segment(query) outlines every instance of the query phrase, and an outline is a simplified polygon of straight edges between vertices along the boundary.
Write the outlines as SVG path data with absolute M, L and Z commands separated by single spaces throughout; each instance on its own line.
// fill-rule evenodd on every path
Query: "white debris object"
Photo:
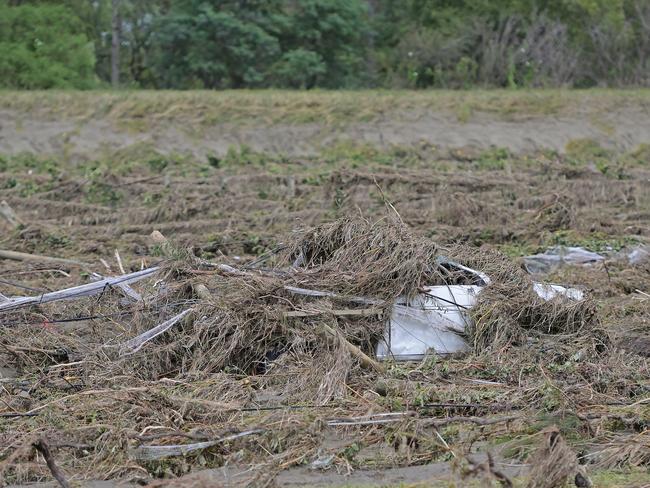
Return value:
M 414 360 L 421 359 L 430 349 L 439 354 L 447 354 L 466 351 L 470 348 L 461 335 L 470 319 L 467 312 L 476 302 L 481 287 L 473 285 L 430 286 L 425 294 L 421 294 L 411 303 L 407 305 L 405 301 L 398 302 L 393 308 L 393 312 L 389 320 L 384 341 L 379 342 L 377 350 L 378 359 Z
M 408 304 L 405 299 L 398 301 L 387 324 L 384 339 L 377 344 L 376 355 L 378 359 L 393 359 L 399 361 L 419 360 L 431 353 L 442 355 L 469 351 L 469 346 L 462 335 L 466 328 L 471 322 L 469 311 L 476 305 L 480 292 L 490 281 L 488 277 L 481 273 L 449 262 L 451 266 L 464 270 L 480 279 L 481 285 L 454 285 L 429 287 Z M 559 295 L 563 295 L 573 300 L 583 300 L 583 294 L 581 290 L 563 287 L 559 285 L 535 283 L 534 290 L 543 300 L 550 300 Z
M 630 264 L 635 265 L 641 264 L 646 261 L 650 260 L 650 245 L 639 245 L 634 247 L 627 252 L 627 258 Z
M 588 265 L 603 261 L 605 257 L 597 253 L 585 249 L 581 247 L 556 246 L 549 249 L 546 252 L 529 256 L 523 258 L 524 264 L 528 272 L 533 273 L 546 273 L 554 269 L 563 265 Z

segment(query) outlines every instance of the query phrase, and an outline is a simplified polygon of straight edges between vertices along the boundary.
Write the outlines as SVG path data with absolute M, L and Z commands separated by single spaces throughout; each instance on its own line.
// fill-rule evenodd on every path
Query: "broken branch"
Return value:
M 69 488 L 70 486 L 68 482 L 63 473 L 57 465 L 52 455 L 48 445 L 44 439 L 40 439 L 33 444 L 34 448 L 42 454 L 53 476 L 61 486 L 63 488 Z

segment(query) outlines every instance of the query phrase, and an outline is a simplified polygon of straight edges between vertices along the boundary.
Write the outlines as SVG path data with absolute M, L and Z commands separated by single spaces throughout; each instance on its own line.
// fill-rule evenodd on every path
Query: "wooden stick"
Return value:
M 321 315 L 348 316 L 372 316 L 380 314 L 383 310 L 380 308 L 369 308 L 367 309 L 353 309 L 333 310 L 327 311 L 323 310 L 307 311 L 303 311 L 299 310 L 295 311 L 289 311 L 284 313 L 284 317 L 307 317 Z
M 54 458 L 51 453 L 48 445 L 44 439 L 40 439 L 33 444 L 34 448 L 42 454 L 53 476 L 58 482 L 62 488 L 70 488 L 70 485 L 62 472 L 55 462 Z
M 127 284 L 122 283 L 118 283 L 116 286 L 121 289 L 125 296 L 132 299 L 133 301 L 138 302 L 142 301 L 142 296 L 136 291 Z M 104 279 L 105 277 L 97 273 L 91 273 L 91 276 L 97 279 Z
M 60 258 L 30 254 L 16 251 L 6 250 L 0 250 L 0 258 L 19 261 L 30 261 L 54 263 L 75 266 L 85 268 L 89 268 L 90 264 L 79 261 L 62 258 Z
M 116 248 L 114 253 L 118 266 L 119 269 L 122 274 L 126 274 L 119 252 Z
M 356 357 L 364 367 L 375 370 L 377 372 L 382 373 L 386 372 L 384 366 L 367 355 L 356 346 L 351 343 L 339 332 L 325 324 L 321 324 L 321 328 L 330 336 L 334 338 L 338 338 L 348 350 L 352 356 Z
M 121 355 L 130 355 L 140 350 L 142 346 L 159 335 L 167 331 L 189 313 L 193 311 L 191 308 L 183 311 L 175 316 L 132 339 L 131 339 L 120 345 Z

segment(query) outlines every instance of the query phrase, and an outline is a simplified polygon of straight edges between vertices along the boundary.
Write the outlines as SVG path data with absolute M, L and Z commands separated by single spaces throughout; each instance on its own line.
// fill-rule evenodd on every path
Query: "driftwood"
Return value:
M 141 280 L 157 272 L 159 267 L 153 267 L 144 270 L 120 276 L 105 278 L 94 282 L 65 289 L 52 292 L 44 293 L 40 295 L 31 297 L 16 297 L 7 302 L 0 304 L 0 311 L 4 311 L 17 309 L 39 304 L 62 300 L 67 300 L 96 295 L 101 293 L 108 288 L 122 284 L 130 284 Z
M 16 251 L 4 250 L 0 250 L 0 259 L 6 259 L 20 261 L 28 261 L 43 262 L 66 265 L 85 268 L 89 268 L 90 264 L 79 261 L 62 258 L 60 258 L 30 254 Z

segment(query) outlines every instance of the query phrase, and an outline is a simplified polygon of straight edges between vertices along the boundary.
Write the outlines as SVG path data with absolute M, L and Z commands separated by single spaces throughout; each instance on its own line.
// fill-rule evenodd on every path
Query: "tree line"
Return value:
M 281 87 L 289 88 L 358 88 L 362 87 L 413 88 L 650 86 L 650 0 L 78 0 L 40 1 L 0 0 L 0 87 L 25 89 L 86 88 L 109 86 L 173 89 L 211 89 Z

